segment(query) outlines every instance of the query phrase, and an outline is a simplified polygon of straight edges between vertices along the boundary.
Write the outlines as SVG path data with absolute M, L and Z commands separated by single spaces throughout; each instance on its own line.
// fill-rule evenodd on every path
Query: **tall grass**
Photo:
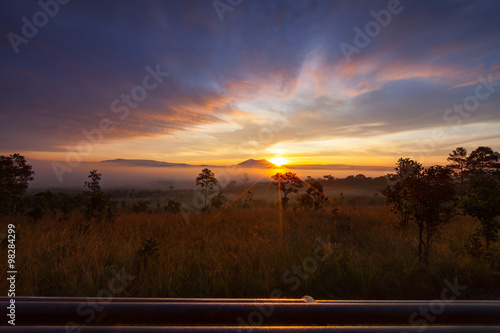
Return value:
M 273 290 L 280 289 L 286 297 L 301 297 L 306 294 L 318 299 L 416 299 L 439 298 L 446 279 L 452 282 L 456 276 L 459 284 L 469 286 L 462 298 L 500 298 L 500 249 L 496 243 L 489 255 L 479 259 L 471 257 L 464 249 L 467 237 L 479 223 L 470 217 L 458 217 L 444 226 L 433 245 L 430 262 L 426 267 L 417 261 L 416 232 L 413 226 L 403 232 L 393 227 L 397 221 L 392 213 L 384 206 L 363 206 L 354 208 L 345 208 L 335 215 L 323 212 L 317 214 L 291 209 L 283 213 L 283 232 L 280 225 L 278 209 L 270 208 L 247 211 L 231 210 L 221 214 L 207 213 L 191 215 L 188 224 L 180 214 L 157 213 L 120 215 L 114 223 L 86 224 L 80 215 L 76 214 L 66 221 L 46 217 L 36 224 L 19 217 L 17 223 L 17 295 L 64 296 L 84 296 L 95 297 L 114 277 L 113 271 L 122 270 L 135 277 L 117 296 L 152 297 L 269 297 Z M 318 245 L 318 238 L 331 240 L 330 254 L 307 272 L 301 267 L 306 258 L 314 258 L 314 252 Z M 137 255 L 149 238 L 157 242 L 157 249 Z M 2 265 L 0 288 L 7 290 L 6 265 Z M 0 251 L 2 260 L 7 261 L 7 252 L 4 245 Z M 2 230 L 6 230 L 6 224 L 14 220 L 4 219 L 1 224 Z M 284 277 L 295 277 L 294 284 Z

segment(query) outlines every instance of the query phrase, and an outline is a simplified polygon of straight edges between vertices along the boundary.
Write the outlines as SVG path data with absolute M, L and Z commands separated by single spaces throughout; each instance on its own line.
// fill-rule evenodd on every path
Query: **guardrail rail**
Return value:
M 433 301 L 347 301 L 314 300 L 308 296 L 302 299 L 194 299 L 116 298 L 30 297 L 15 297 L 15 326 L 7 324 L 10 298 L 0 296 L 0 303 L 4 313 L 0 328 L 0 332 L 93 332 L 122 332 L 126 333 L 163 332 L 341 332 L 421 333 L 464 332 L 500 332 L 500 301 L 452 301 L 444 303 Z

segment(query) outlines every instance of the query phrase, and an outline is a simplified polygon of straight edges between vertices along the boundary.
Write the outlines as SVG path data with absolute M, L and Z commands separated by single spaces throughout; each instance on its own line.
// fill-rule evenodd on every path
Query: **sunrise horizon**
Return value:
M 95 16 L 93 6 L 73 2 L 61 7 L 59 13 L 28 43 L 21 42 L 26 29 L 18 18 L 38 8 L 19 4 L 10 4 L 12 15 L 3 18 L 11 32 L 1 53 L 10 64 L 1 68 L 3 80 L 0 155 L 17 153 L 34 160 L 60 162 L 59 170 L 81 163 L 117 159 L 144 159 L 176 163 L 224 165 L 254 159 L 286 159 L 290 165 L 343 164 L 362 166 L 394 166 L 400 157 L 412 158 L 424 165 L 446 164 L 446 156 L 459 146 L 471 151 L 479 146 L 500 147 L 500 53 L 495 32 L 486 25 L 475 25 L 473 17 L 479 16 L 487 22 L 496 22 L 495 5 L 474 6 L 465 4 L 450 6 L 445 2 L 438 5 L 394 1 L 390 10 L 386 0 L 356 4 L 324 2 L 246 3 L 220 15 L 208 1 L 187 1 L 183 3 L 129 3 L 115 17 L 113 4 L 102 4 L 101 15 Z M 415 17 L 429 17 L 429 24 L 418 30 L 414 30 Z M 451 28 L 459 20 L 471 31 L 463 35 Z M 411 48 L 400 48 L 401 36 L 414 41 Z M 263 33 L 252 37 L 257 23 Z M 67 30 L 78 36 L 78 43 L 73 41 L 75 35 L 59 33 Z M 129 21 L 125 13 L 136 13 L 137 17 Z M 446 17 L 439 16 L 442 11 L 450 11 Z M 119 34 L 113 27 L 122 27 Z M 63 44 L 64 53 L 57 51 Z

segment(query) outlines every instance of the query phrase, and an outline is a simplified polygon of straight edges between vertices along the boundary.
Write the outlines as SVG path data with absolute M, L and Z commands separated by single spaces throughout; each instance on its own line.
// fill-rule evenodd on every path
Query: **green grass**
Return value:
M 445 225 L 433 244 L 430 262 L 426 267 L 417 261 L 416 231 L 413 225 L 404 233 L 393 227 L 397 222 L 395 217 L 385 206 L 361 206 L 354 208 L 344 208 L 335 216 L 322 212 L 315 215 L 310 212 L 290 209 L 284 213 L 281 225 L 277 208 L 269 208 L 246 211 L 228 210 L 219 215 L 215 213 L 192 214 L 188 225 L 180 214 L 155 213 L 145 214 L 123 214 L 112 224 L 91 225 L 87 232 L 79 226 L 84 220 L 76 213 L 68 221 L 46 218 L 34 225 L 26 218 L 18 218 L 17 263 L 17 295 L 62 296 L 96 296 L 114 280 L 113 270 L 124 269 L 127 274 L 135 277 L 117 296 L 152 297 L 270 297 L 272 290 L 279 289 L 287 297 L 301 297 L 306 294 L 318 299 L 418 299 L 439 298 L 446 279 L 452 282 L 455 276 L 460 284 L 469 286 L 461 299 L 500 298 L 500 249 L 498 244 L 493 245 L 489 256 L 479 259 L 467 255 L 464 245 L 478 223 L 474 218 L 460 216 Z M 324 261 L 313 260 L 319 237 L 332 240 L 331 252 Z M 143 262 L 136 253 L 148 238 L 156 240 L 158 250 Z M 2 265 L 0 288 L 7 290 L 6 265 Z M 308 263 L 308 272 L 293 273 L 295 268 L 301 267 L 303 262 Z M 5 231 L 12 218 L 1 221 L 0 227 Z M 0 251 L 2 260 L 7 261 L 7 251 L 4 245 Z M 328 254 L 324 248 L 318 254 Z

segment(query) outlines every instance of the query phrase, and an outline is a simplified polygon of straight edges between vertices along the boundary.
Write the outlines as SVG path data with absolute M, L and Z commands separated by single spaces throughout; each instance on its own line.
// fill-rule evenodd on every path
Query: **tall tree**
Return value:
M 270 177 L 274 180 L 273 184 L 283 193 L 283 197 L 281 198 L 282 202 L 283 208 L 286 208 L 289 200 L 288 194 L 293 193 L 297 193 L 299 188 L 303 187 L 302 182 L 296 173 L 288 172 L 284 174 L 278 172 L 278 173 Z
M 458 174 L 459 179 L 460 189 L 459 194 L 461 200 L 464 190 L 464 178 L 466 171 L 468 163 L 467 150 L 462 147 L 457 147 L 453 152 L 449 154 L 447 160 L 453 162 L 447 165 L 451 169 L 455 170 L 455 174 Z
M 208 195 L 212 193 L 214 187 L 218 182 L 214 174 L 210 169 L 206 168 L 204 168 L 201 173 L 200 173 L 196 179 L 196 185 L 201 187 L 204 193 L 205 202 L 204 203 L 204 207 L 206 210 L 207 206 L 207 201 Z
M 12 213 L 16 213 L 20 210 L 23 197 L 28 187 L 29 181 L 34 181 L 32 166 L 28 164 L 23 156 L 19 154 L 14 154 L 7 156 L 0 156 L 0 211 L 5 214 Z
M 490 248 L 490 244 L 498 240 L 498 231 L 500 227 L 500 222 L 496 219 L 500 214 L 500 172 L 497 171 L 492 173 L 483 173 L 475 172 L 471 174 L 465 197 L 462 204 L 467 214 L 478 218 L 481 224 L 480 227 L 476 230 L 477 234 L 482 235 L 485 241 L 487 250 Z
M 500 227 L 500 224 L 496 218 L 500 213 L 500 172 L 499 153 L 494 151 L 491 147 L 480 146 L 471 153 L 467 159 L 467 165 L 468 181 L 465 188 L 465 196 L 462 202 L 462 206 L 467 214 L 478 218 L 481 224 L 476 233 L 482 235 L 486 243 L 486 249 L 489 249 L 491 243 L 497 241 L 498 238 L 497 233 Z
M 397 173 L 390 178 L 396 182 L 382 191 L 387 197 L 387 201 L 402 218 L 401 223 L 406 223 L 410 220 L 415 221 L 418 227 L 419 234 L 418 253 L 420 261 L 428 262 L 433 237 L 436 233 L 439 226 L 449 220 L 453 215 L 454 209 L 453 200 L 455 189 L 453 184 L 452 171 L 449 167 L 435 166 L 431 167 L 426 170 L 417 162 L 409 159 L 400 159 L 398 162 Z
M 415 183 L 420 178 L 423 168 L 421 164 L 408 158 L 400 158 L 396 164 L 396 173 L 391 174 L 387 174 L 388 180 L 393 183 L 381 191 L 386 197 L 388 203 L 393 211 L 400 215 L 400 228 L 405 229 L 408 225 L 410 217 L 412 213 L 413 203 L 411 200 L 415 187 Z
M 480 146 L 475 150 L 471 153 L 467 159 L 467 166 L 470 172 L 476 173 L 479 172 L 483 173 L 485 172 L 489 173 L 500 169 L 500 163 L 498 163 L 499 157 L 498 152 L 494 152 L 492 148 L 483 146 Z
M 439 226 L 448 221 L 453 216 L 454 210 L 453 200 L 455 193 L 455 189 L 452 176 L 452 169 L 437 165 L 429 168 L 421 173 L 414 184 L 414 188 L 411 195 L 410 200 L 414 206 L 413 215 L 419 229 L 419 258 L 428 263 L 433 237 L 438 230 Z

